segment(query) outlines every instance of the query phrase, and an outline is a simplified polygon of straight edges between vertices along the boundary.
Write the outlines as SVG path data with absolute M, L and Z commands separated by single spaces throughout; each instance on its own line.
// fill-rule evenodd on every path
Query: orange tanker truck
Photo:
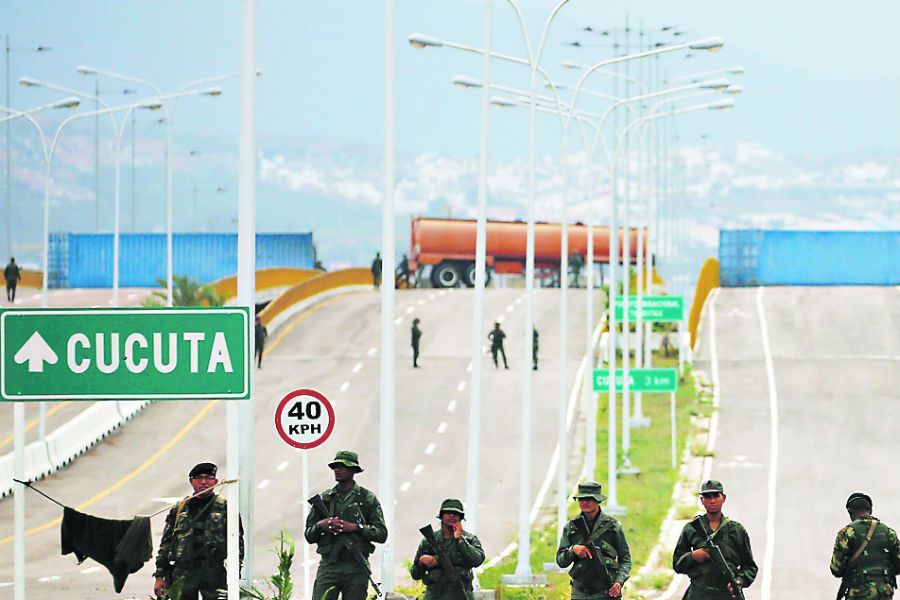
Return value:
M 439 219 L 416 217 L 411 222 L 410 269 L 424 276 L 425 267 L 430 267 L 430 279 L 435 288 L 455 287 L 461 283 L 469 287 L 474 287 L 475 272 L 476 220 Z M 489 279 L 491 271 L 501 274 L 523 273 L 525 269 L 527 226 L 525 222 L 487 221 L 486 258 Z M 560 265 L 561 224 L 535 223 L 535 269 L 558 272 Z M 609 263 L 609 227 L 594 226 L 594 263 Z M 568 242 L 569 254 L 576 250 L 585 260 L 587 253 L 587 226 L 580 224 L 568 226 Z M 632 228 L 630 244 L 631 263 L 636 263 L 637 230 Z M 619 255 L 621 263 L 622 250 Z

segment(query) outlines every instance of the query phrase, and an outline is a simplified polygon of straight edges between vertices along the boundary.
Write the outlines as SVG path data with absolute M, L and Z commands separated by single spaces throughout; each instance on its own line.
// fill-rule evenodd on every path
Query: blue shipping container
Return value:
M 49 259 L 50 269 L 49 286 L 54 288 L 67 287 L 113 287 L 113 234 L 67 233 L 51 234 Z M 235 274 L 237 270 L 237 234 L 173 234 L 173 271 L 175 275 L 184 275 L 201 283 L 207 283 Z M 158 281 L 166 279 L 166 234 L 122 234 L 120 238 L 119 287 L 158 287 Z M 315 252 L 311 233 L 287 234 L 256 234 L 256 269 L 280 267 L 314 268 Z
M 900 285 L 900 232 L 722 230 L 720 234 L 720 270 L 721 286 L 728 287 L 768 285 Z

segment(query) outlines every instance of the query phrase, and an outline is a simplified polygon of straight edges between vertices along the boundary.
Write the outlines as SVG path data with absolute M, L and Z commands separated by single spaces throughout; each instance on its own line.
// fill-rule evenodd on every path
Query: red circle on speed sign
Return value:
M 311 389 L 300 389 L 287 394 L 280 402 L 275 411 L 275 424 L 277 432 L 286 443 L 294 447 L 302 449 L 311 449 L 325 442 L 333 431 L 335 420 L 334 410 L 329 401 L 320 393 Z

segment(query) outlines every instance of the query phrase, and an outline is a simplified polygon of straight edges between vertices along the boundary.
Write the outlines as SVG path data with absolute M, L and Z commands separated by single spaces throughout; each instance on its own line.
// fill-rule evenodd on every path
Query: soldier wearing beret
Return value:
M 838 597 L 861 598 L 876 600 L 892 598 L 896 587 L 896 576 L 900 569 L 900 545 L 896 532 L 872 515 L 873 500 L 866 494 L 857 492 L 850 495 L 845 506 L 852 522 L 838 532 L 833 551 L 830 567 L 832 573 L 835 577 L 842 578 L 841 591 Z
M 187 497 L 170 510 L 167 516 L 156 561 L 154 593 L 157 597 L 163 597 L 168 586 L 179 580 L 183 583 L 181 599 L 186 600 L 213 600 L 220 597 L 220 591 L 227 588 L 225 561 L 227 554 L 227 503 L 225 498 L 214 493 L 217 483 L 217 465 L 206 462 L 197 464 L 189 473 L 189 481 L 194 491 L 194 495 Z M 244 557 L 243 531 L 241 526 L 240 535 L 240 561 Z
M 458 585 L 450 573 L 450 568 L 454 571 L 470 599 L 474 599 L 473 584 L 473 570 L 483 563 L 485 556 L 481 543 L 475 535 L 462 529 L 462 521 L 465 517 L 462 501 L 456 499 L 447 499 L 442 502 L 437 518 L 441 521 L 440 531 L 435 531 L 435 537 L 441 548 L 441 552 L 431 546 L 428 540 L 423 539 L 420 543 L 410 569 L 410 574 L 414 580 L 422 580 L 426 586 L 424 600 L 459 600 L 460 592 L 456 589 Z M 442 564 L 440 560 L 441 554 L 447 557 L 451 564 Z
M 313 507 L 306 520 L 305 538 L 309 544 L 316 544 L 320 560 L 313 589 L 312 597 L 316 600 L 335 600 L 339 595 L 345 600 L 366 600 L 369 575 L 351 554 L 351 548 L 357 548 L 366 559 L 375 550 L 374 543 L 384 543 L 387 538 L 387 530 L 380 504 L 374 493 L 354 482 L 355 474 L 362 472 L 357 453 L 342 449 L 328 466 L 333 470 L 336 485 L 320 494 L 329 514 L 321 514 L 320 510 Z
M 564 569 L 574 563 L 569 573 L 572 588 L 571 599 L 576 600 L 604 600 L 621 597 L 624 584 L 630 575 L 631 561 L 630 550 L 622 528 L 617 520 L 601 511 L 600 503 L 606 500 L 600 483 L 590 481 L 579 484 L 574 499 L 578 501 L 581 512 L 567 523 L 563 530 L 556 557 L 557 565 Z
M 758 569 L 753 557 L 748 533 L 741 524 L 723 515 L 722 507 L 726 499 L 723 486 L 718 480 L 708 480 L 701 485 L 700 494 L 706 513 L 695 518 L 719 547 L 740 588 L 748 587 L 755 579 Z M 690 521 L 684 526 L 673 554 L 673 569 L 678 573 L 686 574 L 692 581 L 684 598 L 691 600 L 730 600 L 737 597 L 726 574 L 713 563 L 706 536 L 701 534 Z

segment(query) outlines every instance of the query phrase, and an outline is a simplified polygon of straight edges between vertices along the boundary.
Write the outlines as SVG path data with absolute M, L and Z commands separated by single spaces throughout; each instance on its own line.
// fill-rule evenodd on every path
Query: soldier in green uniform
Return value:
M 573 287 L 577 288 L 580 287 L 579 279 L 581 271 L 585 264 L 584 260 L 576 249 L 568 258 L 568 264 L 569 270 L 572 274 L 573 278 Z
M 723 515 L 722 508 L 726 498 L 722 484 L 715 480 L 708 480 L 701 485 L 700 495 L 706 514 L 696 517 L 720 548 L 740 587 L 748 587 L 755 579 L 758 568 L 753 558 L 749 537 L 744 527 L 739 523 Z M 682 531 L 673 554 L 673 569 L 678 573 L 686 574 L 691 582 L 684 599 L 692 600 L 730 600 L 735 597 L 731 592 L 731 585 L 727 580 L 727 576 L 711 560 L 707 539 L 696 530 L 691 523 L 687 523 Z
M 604 600 L 621 597 L 623 587 L 630 574 L 631 562 L 630 550 L 622 528 L 617 520 L 601 511 L 600 503 L 607 499 L 602 493 L 602 485 L 596 482 L 588 481 L 579 484 L 575 497 L 582 512 L 566 524 L 561 537 L 556 557 L 557 565 L 564 569 L 574 563 L 569 573 L 572 589 L 571 596 L 572 600 Z
M 368 574 L 355 560 L 348 546 L 357 548 L 366 559 L 375 550 L 373 543 L 384 543 L 387 538 L 387 529 L 380 504 L 374 493 L 354 482 L 354 475 L 363 471 L 359 464 L 357 453 L 344 450 L 338 452 L 329 466 L 333 471 L 337 484 L 332 488 L 321 493 L 321 497 L 330 514 L 321 514 L 314 506 L 306 520 L 305 538 L 309 544 L 317 544 L 317 551 L 321 556 L 312 595 L 315 600 L 335 600 L 339 595 L 345 600 L 365 600 L 367 596 Z
M 419 368 L 417 361 L 419 356 L 420 340 L 422 335 L 422 331 L 419 327 L 420 319 L 416 317 L 413 321 L 411 329 L 411 345 L 413 352 L 413 368 Z
M 219 592 L 227 588 L 225 561 L 227 554 L 227 500 L 213 492 L 217 483 L 217 466 L 212 463 L 199 463 L 189 472 L 189 479 L 195 495 L 184 499 L 168 512 L 156 561 L 154 593 L 159 598 L 166 593 L 166 588 L 180 578 L 183 582 L 182 600 L 213 600 L 219 597 Z M 241 527 L 240 534 L 240 561 L 244 555 L 243 532 Z
M 846 507 L 852 522 L 840 530 L 837 535 L 830 566 L 831 571 L 834 576 L 842 579 L 841 593 L 838 597 L 875 600 L 892 598 L 896 587 L 896 576 L 900 569 L 900 543 L 896 532 L 873 516 L 872 512 L 873 502 L 867 494 L 853 492 L 847 500 Z
M 461 522 L 465 518 L 462 502 L 457 499 L 445 499 L 442 504 L 437 518 L 441 520 L 441 529 L 434 532 L 444 554 L 451 562 L 449 568 L 454 570 L 470 598 L 474 600 L 473 583 L 473 570 L 483 563 L 485 555 L 479 540 L 474 534 L 464 531 Z M 423 539 L 419 545 L 410 570 L 413 580 L 422 580 L 426 586 L 424 600 L 459 600 L 460 596 L 455 584 L 448 572 L 448 566 L 440 563 L 438 553 L 427 540 Z

